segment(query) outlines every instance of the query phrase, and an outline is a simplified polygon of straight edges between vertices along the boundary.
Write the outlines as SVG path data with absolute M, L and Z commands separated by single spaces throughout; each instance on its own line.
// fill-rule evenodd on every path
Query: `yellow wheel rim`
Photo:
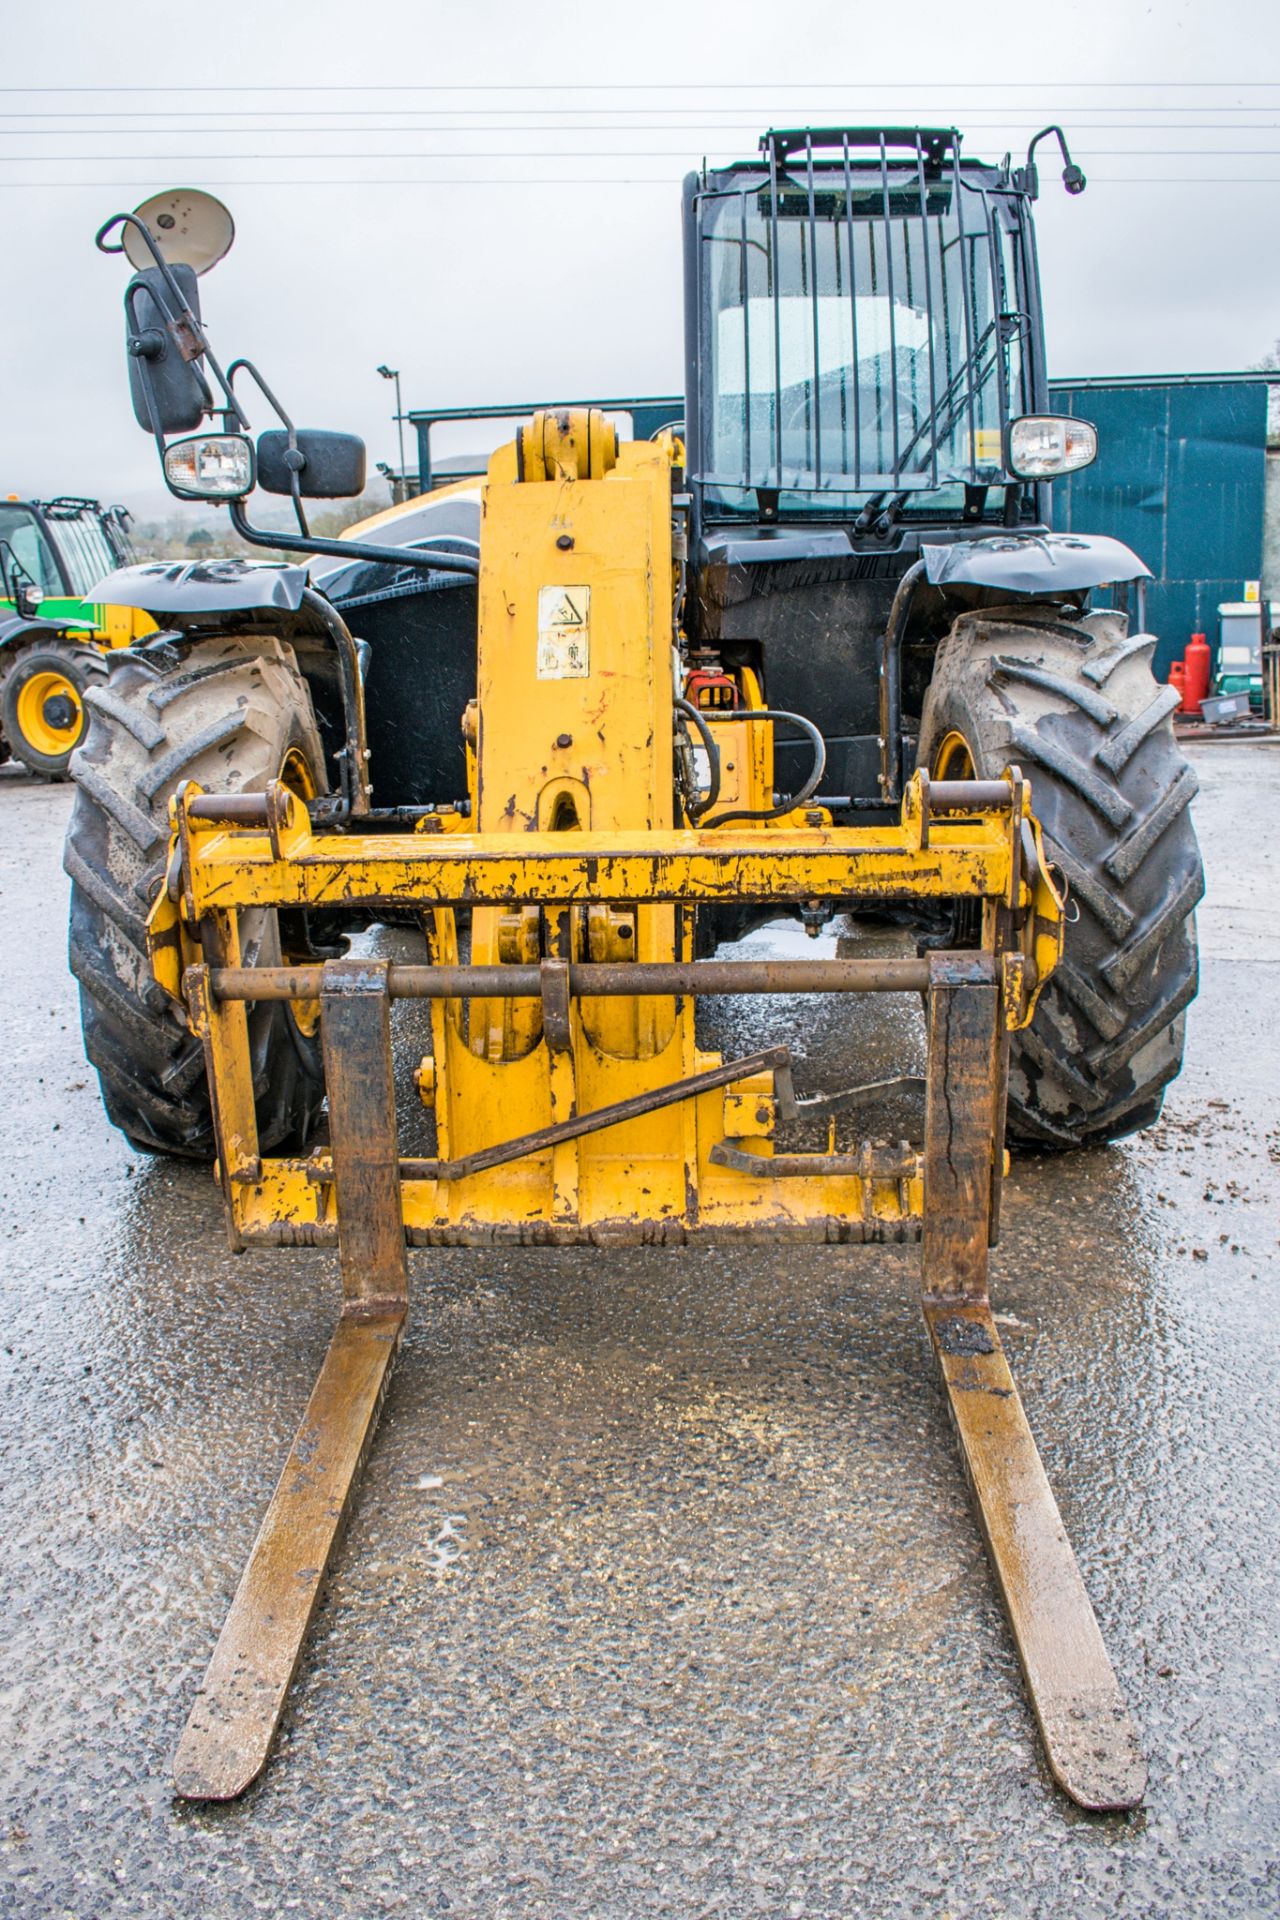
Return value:
M 280 772 L 281 782 L 300 798 L 306 801 L 316 798 L 317 786 L 305 757 L 294 747 L 286 756 Z M 300 999 L 285 1003 L 295 1024 L 301 1034 L 310 1039 L 318 1032 L 322 1008 L 318 999 Z M 293 959 L 306 958 L 282 953 L 282 959 L 286 965 Z
M 316 797 L 317 787 L 310 768 L 303 754 L 296 748 L 291 748 L 286 755 L 281 768 L 280 781 L 302 800 L 309 801 Z
M 959 731 L 952 730 L 947 733 L 940 742 L 935 752 L 931 769 L 931 778 L 939 780 L 969 780 L 976 777 L 974 759 L 967 741 Z
M 69 753 L 79 742 L 85 729 L 85 715 L 80 691 L 70 678 L 54 669 L 34 673 L 17 692 L 16 719 L 24 741 L 34 751 L 47 758 L 57 758 Z

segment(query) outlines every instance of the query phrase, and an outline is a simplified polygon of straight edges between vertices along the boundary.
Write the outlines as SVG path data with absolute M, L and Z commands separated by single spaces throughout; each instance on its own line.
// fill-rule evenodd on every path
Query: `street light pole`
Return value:
M 405 454 L 402 405 L 401 400 L 400 373 L 398 369 L 392 369 L 385 364 L 378 367 L 377 372 L 381 377 L 394 381 L 396 405 L 396 417 L 398 436 L 401 485 L 407 496 L 408 478 L 405 463 Z

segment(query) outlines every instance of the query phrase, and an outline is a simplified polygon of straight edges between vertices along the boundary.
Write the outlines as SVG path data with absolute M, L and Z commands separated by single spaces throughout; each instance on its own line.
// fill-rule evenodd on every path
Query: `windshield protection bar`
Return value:
M 847 154 L 851 147 L 875 149 L 882 153 L 888 148 L 902 148 L 924 158 L 931 170 L 940 170 L 950 150 L 958 152 L 961 140 L 959 132 L 952 128 L 854 128 L 771 130 L 760 137 L 760 150 L 785 167 L 793 153 L 803 152 L 810 156 L 820 150 L 833 150 Z

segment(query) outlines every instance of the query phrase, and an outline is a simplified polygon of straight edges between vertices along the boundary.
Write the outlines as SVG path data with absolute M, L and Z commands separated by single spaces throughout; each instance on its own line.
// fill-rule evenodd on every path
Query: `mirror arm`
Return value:
M 227 368 L 227 380 L 233 385 L 237 374 L 243 371 L 248 373 L 288 433 L 290 447 L 296 447 L 296 430 L 293 422 L 254 364 L 245 357 L 240 355 Z
M 23 609 L 22 598 L 24 592 L 31 591 L 39 593 L 43 601 L 44 594 L 35 577 L 19 558 L 8 541 L 0 540 L 0 580 L 3 584 L 6 599 L 13 600 L 15 613 L 22 618 L 30 619 L 36 617 L 34 609 Z M 5 562 L 6 555 L 9 565 L 6 571 Z
M 1084 172 L 1073 162 L 1063 130 L 1057 123 L 1051 123 L 1034 136 L 1028 147 L 1025 166 L 1014 175 L 1014 184 L 1033 201 L 1038 197 L 1039 185 L 1035 154 L 1036 148 L 1041 141 L 1051 136 L 1056 138 L 1064 164 L 1062 179 L 1067 192 L 1073 195 L 1083 192 L 1087 183 Z
M 237 532 L 250 544 L 303 554 L 324 554 L 351 561 L 364 560 L 418 568 L 426 572 L 454 572 L 477 579 L 479 574 L 479 558 L 450 551 L 407 547 L 389 547 L 363 542 L 301 536 L 253 527 L 248 520 L 242 501 L 228 502 L 232 522 Z
M 302 537 L 311 537 L 302 497 L 299 477 L 303 462 L 298 450 L 296 430 L 294 423 L 252 362 L 242 356 L 231 363 L 227 370 L 227 380 L 233 387 L 236 374 L 242 370 L 248 373 L 286 430 L 288 442 L 286 461 L 290 468 L 290 493 Z
M 7 540 L 0 540 L 0 580 L 3 584 L 6 599 L 12 600 L 17 612 L 20 583 L 22 579 L 27 579 L 34 586 L 35 582 L 19 560 Z

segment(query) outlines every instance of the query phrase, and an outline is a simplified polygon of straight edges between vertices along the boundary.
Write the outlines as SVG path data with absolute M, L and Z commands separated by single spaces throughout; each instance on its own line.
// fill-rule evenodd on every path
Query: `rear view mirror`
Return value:
M 143 430 L 154 433 L 191 432 L 199 426 L 212 400 L 200 368 L 201 358 L 194 333 L 174 312 L 175 300 L 160 269 L 151 267 L 135 275 L 125 294 L 130 389 L 135 417 Z M 189 266 L 177 264 L 168 268 L 192 316 L 200 320 L 196 275 Z M 192 355 L 185 358 L 183 344 Z
M 364 442 L 354 435 L 318 430 L 297 430 L 294 436 L 296 447 L 290 449 L 288 432 L 276 429 L 261 433 L 257 445 L 258 486 L 267 492 L 290 495 L 293 476 L 296 472 L 300 496 L 314 500 L 357 496 L 364 490 L 366 475 L 366 451 Z

